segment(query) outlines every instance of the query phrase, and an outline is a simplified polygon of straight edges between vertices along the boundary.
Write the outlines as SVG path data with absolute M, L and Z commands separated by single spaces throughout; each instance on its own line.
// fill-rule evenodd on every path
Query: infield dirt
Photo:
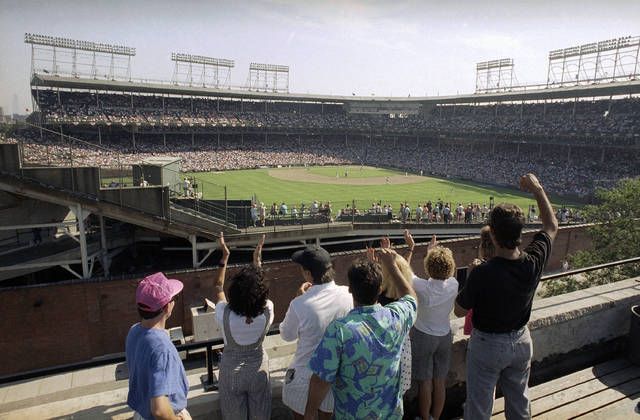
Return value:
M 323 184 L 346 185 L 383 185 L 388 184 L 392 185 L 409 184 L 425 181 L 424 177 L 413 175 L 409 175 L 405 176 L 401 175 L 373 177 L 366 178 L 334 177 L 324 176 L 311 173 L 306 168 L 291 168 L 289 169 L 274 169 L 268 171 L 269 176 L 283 180 L 303 182 L 309 182 Z

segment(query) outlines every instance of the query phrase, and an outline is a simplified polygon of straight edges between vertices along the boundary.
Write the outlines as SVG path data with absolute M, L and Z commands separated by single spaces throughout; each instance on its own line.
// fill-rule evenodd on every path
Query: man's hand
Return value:
M 538 179 L 533 173 L 528 173 L 520 177 L 519 183 L 520 189 L 526 192 L 536 193 L 541 191 L 542 187 Z
M 543 188 L 538 179 L 535 175 L 529 173 L 520 177 L 520 188 L 525 191 L 531 192 L 536 200 L 540 216 L 543 226 L 542 230 L 546 232 L 552 241 L 555 239 L 558 229 L 558 223 L 553 211 L 551 204 Z
M 263 234 L 256 247 L 253 254 L 253 263 L 256 267 L 260 268 L 262 265 L 261 257 L 263 245 L 264 245 L 266 235 L 264 234 Z
M 297 292 L 297 296 L 300 296 L 304 294 L 312 285 L 312 283 L 310 282 L 304 282 L 299 288 Z

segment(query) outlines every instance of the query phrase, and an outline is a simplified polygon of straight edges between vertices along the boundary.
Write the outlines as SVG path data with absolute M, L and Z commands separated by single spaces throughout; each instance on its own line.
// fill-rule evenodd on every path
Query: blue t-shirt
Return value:
M 126 359 L 129 372 L 129 389 L 127 403 L 130 407 L 146 419 L 153 419 L 150 409 L 150 398 L 166 395 L 175 413 L 185 408 L 187 404 L 187 394 L 189 386 L 182 362 L 175 347 L 171 342 L 168 335 L 165 331 L 154 328 L 146 328 L 138 323 L 131 328 L 126 338 Z

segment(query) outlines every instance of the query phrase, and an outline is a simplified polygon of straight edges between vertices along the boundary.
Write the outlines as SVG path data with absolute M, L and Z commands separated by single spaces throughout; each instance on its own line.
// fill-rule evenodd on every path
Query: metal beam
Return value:
M 66 227 L 75 224 L 75 222 L 64 222 L 60 223 L 44 223 L 38 224 L 18 225 L 4 226 L 0 226 L 0 231 L 7 230 L 13 230 L 28 229 L 48 227 Z
M 10 271 L 26 269 L 35 268 L 51 267 L 61 265 L 79 264 L 83 261 L 79 260 L 63 260 L 61 261 L 57 261 L 34 263 L 28 263 L 18 264 L 7 266 L 0 266 L 0 272 L 5 271 Z

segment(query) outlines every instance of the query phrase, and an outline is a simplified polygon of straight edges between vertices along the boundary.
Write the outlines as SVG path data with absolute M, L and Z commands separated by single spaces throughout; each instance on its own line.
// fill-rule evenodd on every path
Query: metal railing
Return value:
M 61 365 L 28 371 L 15 374 L 0 376 L 0 385 L 9 383 L 37 378 L 63 373 L 95 367 L 124 362 L 126 358 L 123 352 L 115 355 L 97 358 L 92 360 Z M 213 349 L 217 346 L 223 346 L 225 341 L 221 338 L 185 344 L 176 345 L 176 350 L 181 351 L 198 350 L 204 348 L 206 352 L 207 378 L 203 385 L 207 387 L 215 385 L 214 375 L 213 371 L 215 363 Z M 545 281 L 577 274 L 585 273 L 607 268 L 633 263 L 640 263 L 640 257 L 631 258 L 554 274 L 542 276 L 541 281 Z M 267 335 L 276 335 L 280 333 L 279 329 L 279 325 L 272 326 Z

